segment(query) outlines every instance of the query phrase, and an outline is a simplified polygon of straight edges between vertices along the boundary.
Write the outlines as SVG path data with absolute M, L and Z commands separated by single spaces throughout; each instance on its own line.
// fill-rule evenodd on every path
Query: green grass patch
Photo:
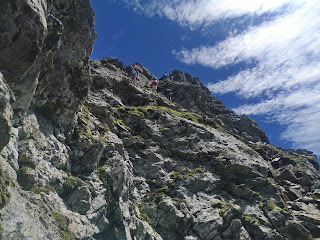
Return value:
M 31 191 L 36 194 L 40 194 L 42 192 L 47 193 L 55 191 L 54 188 L 49 185 L 44 185 L 46 186 L 36 186 L 32 187 L 30 191 Z
M 175 182 L 184 180 L 186 178 L 199 174 L 203 174 L 203 170 L 200 168 L 196 168 L 194 169 L 188 169 L 186 173 L 178 172 L 179 171 L 175 172 L 174 172 L 170 174 L 170 178 L 174 180 Z
M 121 116 L 121 118 L 123 118 L 129 115 L 134 115 L 146 117 L 147 111 L 154 110 L 152 111 L 157 111 L 171 114 L 177 117 L 187 119 L 200 124 L 215 128 L 221 131 L 227 131 L 213 119 L 196 113 L 179 111 L 167 107 L 161 106 L 153 106 L 149 105 L 151 106 L 140 106 L 136 107 L 130 106 L 124 106 L 117 108 L 117 109 Z
M 107 165 L 104 165 L 98 168 L 97 169 L 97 173 L 100 180 L 104 182 L 107 180 L 104 174 L 107 169 L 111 167 Z
M 184 206 L 185 206 L 186 200 L 187 199 L 176 198 L 172 198 L 172 199 L 174 202 L 174 204 L 178 210 L 182 211 L 183 210 L 187 211 Z
M 60 235 L 63 240 L 75 240 L 75 234 L 68 229 L 67 224 L 67 220 L 65 216 L 57 212 L 52 212 L 52 216 L 54 219 L 57 225 L 58 230 Z
M 80 182 L 76 177 L 72 176 L 69 176 L 64 179 L 64 183 L 63 184 L 66 189 L 67 190 L 72 191 L 76 189 L 80 184 Z
M 12 179 L 6 175 L 2 167 L 0 167 L 0 195 L 1 193 L 0 200 L 0 209 L 1 209 L 10 201 L 11 195 L 8 188 L 11 186 L 15 185 Z
M 318 193 L 313 193 L 312 196 L 313 199 L 316 200 L 320 200 L 320 194 Z
M 86 126 L 84 127 L 80 129 L 78 129 L 80 128 L 76 129 L 77 134 L 81 137 L 82 137 L 86 138 L 92 142 L 94 141 L 94 137 L 91 130 L 88 126 Z
M 255 224 L 260 225 L 260 223 L 258 219 L 252 216 L 247 213 L 244 213 L 243 215 L 245 220 L 251 224 Z
M 250 155 L 259 156 L 259 153 L 252 149 L 252 148 L 248 148 L 243 151 L 247 153 Z
M 219 212 L 219 214 L 221 217 L 224 216 L 225 213 L 228 212 L 229 209 L 233 207 L 233 205 L 229 203 L 225 202 L 216 202 L 214 203 L 210 206 L 214 209 L 220 209 Z
M 141 211 L 140 216 L 141 220 L 145 221 L 146 222 L 151 226 L 152 226 L 152 222 L 148 215 L 146 213 L 142 213 Z
M 157 189 L 156 192 L 157 193 L 166 193 L 170 190 L 169 189 L 166 185 L 165 187 Z
M 185 175 L 180 172 L 174 172 L 170 174 L 170 178 L 174 180 L 175 181 L 181 181 L 185 179 L 186 177 L 186 175 Z
M 156 205 L 162 200 L 165 195 L 166 197 L 166 194 L 162 192 L 153 192 L 149 193 L 146 193 L 144 197 L 144 201 L 147 202 L 155 203 Z
M 85 105 L 80 105 L 79 107 L 79 111 L 77 114 L 79 117 L 78 123 L 79 122 L 75 129 L 75 132 L 79 138 L 80 137 L 85 138 L 92 142 L 94 142 L 94 140 L 99 140 L 99 139 L 104 142 L 106 142 L 105 135 L 109 130 L 108 126 L 105 124 L 101 123 L 96 119 Z
M 268 211 L 277 210 L 282 210 L 282 208 L 281 208 L 274 203 L 275 202 L 268 201 L 265 207 Z

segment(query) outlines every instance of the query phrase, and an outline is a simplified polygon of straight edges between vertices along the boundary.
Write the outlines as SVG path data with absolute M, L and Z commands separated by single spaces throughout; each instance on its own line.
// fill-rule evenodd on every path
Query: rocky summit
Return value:
M 94 14 L 89 0 L 0 0 L 0 180 L 1 186 L 0 209 L 0 239 L 35 240 L 52 239 L 115 240 L 168 240 L 282 240 L 286 239 L 303 240 L 320 238 L 320 186 L 319 163 L 313 153 L 306 150 L 288 150 L 270 144 L 267 136 L 255 121 L 246 116 L 239 116 L 227 108 L 195 77 L 177 70 L 172 71 L 167 79 L 160 80 L 158 92 L 150 88 L 150 80 L 154 75 L 140 64 L 134 64 L 138 73 L 136 85 L 130 79 L 130 68 L 114 57 L 107 57 L 100 60 L 89 59 L 96 36 L 94 29 Z M 172 89 L 172 97 L 169 101 L 162 93 L 167 88 Z

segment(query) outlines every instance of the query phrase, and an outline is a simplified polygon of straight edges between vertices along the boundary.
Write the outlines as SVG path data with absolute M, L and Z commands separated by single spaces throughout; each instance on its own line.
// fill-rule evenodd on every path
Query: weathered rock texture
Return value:
M 12 112 L 11 103 L 13 99 L 13 95 L 10 89 L 6 83 L 3 77 L 2 73 L 0 73 L 0 127 L 1 125 L 0 132 L 0 137 L 1 135 L 0 144 L 0 152 L 2 149 L 9 141 L 10 136 L 11 132 L 12 122 L 11 124 L 12 116 Z
M 1 52 L 0 61 L 0 69 L 15 94 L 16 100 L 12 105 L 14 110 L 24 113 L 32 106 L 36 107 L 38 111 L 56 123 L 61 125 L 72 122 L 74 110 L 87 95 L 90 84 L 87 61 L 92 49 L 96 34 L 93 28 L 94 24 L 94 13 L 88 0 L 63 1 L 57 0 L 52 1 L 40 0 L 29 1 L 25 0 L 3 0 L 0 6 L 0 48 Z
M 0 72 L 0 173 L 1 195 L 0 201 L 1 239 L 167 239 L 202 240 L 235 239 L 311 239 L 320 237 L 320 188 L 319 163 L 311 152 L 304 150 L 286 150 L 269 144 L 267 136 L 252 119 L 245 116 L 238 116 L 210 94 L 197 78 L 174 70 L 169 79 L 161 82 L 158 93 L 149 88 L 149 80 L 153 75 L 140 64 L 136 64 L 138 75 L 138 85 L 133 85 L 129 78 L 130 68 L 111 56 L 100 60 L 88 60 L 95 37 L 93 13 L 89 0 L 44 1 L 11 1 L 5 0 L 0 2 Z M 167 100 L 160 92 L 167 87 L 173 89 L 172 101 Z

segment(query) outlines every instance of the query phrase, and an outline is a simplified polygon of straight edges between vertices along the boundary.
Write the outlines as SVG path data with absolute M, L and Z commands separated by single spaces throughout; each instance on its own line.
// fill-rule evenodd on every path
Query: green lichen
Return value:
M 141 212 L 139 216 L 140 216 L 141 220 L 145 221 L 146 222 L 151 226 L 152 226 L 152 222 L 148 215 L 145 213 Z
M 156 192 L 159 193 L 167 193 L 169 190 L 167 186 L 165 186 L 165 187 L 157 189 Z
M 0 190 L 1 194 L 0 199 L 0 209 L 1 209 L 10 201 L 11 195 L 8 188 L 13 185 L 13 180 L 5 174 L 5 173 L 2 167 L 0 167 Z
M 140 219 L 146 222 L 151 226 L 152 226 L 152 222 L 150 218 L 147 213 L 143 212 L 143 207 L 147 204 L 142 201 L 135 201 L 134 203 L 135 207 L 136 205 L 139 209 L 140 214 L 139 212 Z M 158 206 L 154 203 L 152 202 L 148 202 L 150 203 L 146 203 L 149 204 L 151 204 L 157 207 Z
M 144 114 L 147 109 L 146 107 L 137 107 L 121 106 L 123 107 L 119 107 L 118 110 L 122 115 L 132 115 L 141 116 L 145 116 Z
M 90 114 L 90 112 L 88 108 L 86 108 L 88 107 L 83 104 L 82 104 L 80 105 L 79 106 L 80 112 L 88 114 Z
M 184 209 L 183 209 L 181 210 L 180 210 L 183 214 L 188 215 L 189 214 L 188 210 Z
M 272 201 L 268 201 L 265 207 L 268 211 L 277 210 L 281 210 L 283 209 L 278 206 L 273 202 Z
M 63 184 L 66 189 L 67 190 L 72 191 L 76 189 L 80 183 L 78 179 L 76 177 L 72 176 L 69 176 L 64 179 L 64 183 Z
M 134 139 L 137 139 L 143 141 L 144 141 L 143 137 L 140 136 L 140 135 L 136 135 L 131 137 Z
M 229 209 L 233 207 L 233 205 L 229 203 L 225 202 L 216 202 L 214 203 L 210 206 L 214 209 L 220 209 L 219 212 L 219 214 L 221 217 L 225 215 L 225 213 L 229 211 Z
M 30 191 L 31 191 L 36 194 L 40 194 L 42 192 L 49 194 L 47 193 L 54 191 L 54 188 L 49 185 L 44 185 L 46 186 L 36 186 L 32 187 Z
M 186 176 L 180 172 L 174 172 L 170 174 L 170 178 L 174 180 L 175 181 L 179 181 L 183 180 Z
M 65 216 L 60 213 L 56 212 L 52 212 L 52 216 L 55 221 L 57 225 L 58 231 L 60 235 L 63 240 L 75 240 L 75 234 L 68 229 L 67 224 L 67 220 Z
M 313 192 L 312 197 L 314 200 L 319 200 L 320 198 L 320 194 L 318 193 L 314 193 Z
M 108 168 L 110 168 L 110 166 L 106 165 L 102 165 L 104 166 L 99 166 L 101 167 L 97 168 L 97 173 L 100 180 L 104 182 L 107 180 L 105 176 L 105 173 Z
M 24 166 L 20 166 L 20 167 L 17 171 L 18 179 L 19 181 L 19 177 L 23 177 L 28 175 L 28 168 L 30 167 Z
M 249 213 L 244 213 L 243 215 L 245 220 L 249 223 L 251 224 L 255 224 L 260 225 L 260 224 L 259 220 L 251 215 L 247 214 Z
M 203 170 L 200 168 L 194 168 L 196 169 L 191 169 L 185 170 L 188 172 L 184 173 L 180 172 L 179 171 L 171 173 L 170 176 L 170 178 L 174 180 L 175 182 L 184 180 L 184 179 L 198 174 L 202 175 Z
M 120 125 L 122 127 L 127 130 L 130 130 L 130 128 L 124 123 L 122 119 L 118 119 L 113 123 Z
M 178 198 L 172 198 L 172 199 L 174 203 L 174 204 L 178 210 L 182 211 L 183 210 L 187 211 L 185 208 L 186 199 L 182 198 L 184 199 Z
M 224 216 L 227 211 L 228 213 L 228 211 L 231 207 L 231 205 L 227 205 L 225 206 L 219 211 L 219 215 L 222 216 Z
M 78 137 L 85 138 L 92 142 L 99 139 L 104 142 L 108 142 L 105 138 L 106 133 L 110 130 L 109 129 L 107 125 L 99 122 L 91 113 L 88 108 L 84 105 L 80 105 L 79 108 L 79 112 L 77 113 L 79 117 L 79 122 L 75 129 L 75 132 Z
M 151 179 L 146 179 L 146 181 L 145 179 L 146 183 L 151 184 L 153 183 L 153 180 Z
M 223 208 L 223 206 L 227 203 L 221 202 L 216 202 L 212 204 L 211 203 L 211 207 L 215 209 L 216 208 L 221 208 L 219 209 Z
M 248 148 L 243 151 L 247 153 L 250 155 L 259 156 L 259 153 L 252 149 L 252 148 Z
M 97 169 L 97 173 L 99 174 L 103 174 L 106 170 L 110 168 L 110 166 L 108 165 L 104 165 L 98 168 Z
M 150 193 L 146 193 L 144 197 L 144 201 L 146 202 L 150 202 L 156 204 L 156 205 L 162 200 L 165 195 L 166 197 L 166 194 L 162 192 L 152 192 Z
M 276 182 L 274 178 L 270 177 L 268 177 L 268 181 L 273 184 L 276 185 Z
M 139 208 L 141 208 L 144 204 L 144 202 L 142 201 L 135 201 L 133 204 Z
M 151 110 L 154 111 L 158 111 L 164 113 L 168 113 L 173 115 L 179 118 L 182 118 L 187 119 L 200 124 L 207 126 L 212 127 L 225 132 L 226 130 L 214 120 L 205 116 L 195 113 L 184 111 L 178 111 L 167 107 L 161 106 L 153 106 L 149 105 L 151 106 L 140 106 L 136 107 L 130 106 L 123 106 L 116 109 L 120 114 L 121 118 L 123 118 L 129 115 L 132 115 L 141 116 L 145 118 L 147 117 L 147 112 Z
M 81 129 L 76 129 L 77 134 L 81 137 L 82 137 L 86 138 L 92 142 L 94 141 L 94 137 L 90 128 L 91 127 L 86 126 Z

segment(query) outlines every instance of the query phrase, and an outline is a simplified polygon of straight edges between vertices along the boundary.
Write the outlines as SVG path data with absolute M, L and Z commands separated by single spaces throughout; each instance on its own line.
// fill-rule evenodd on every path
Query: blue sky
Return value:
M 284 148 L 305 148 L 320 156 L 320 1 L 315 0 L 131 0 L 91 0 L 96 14 L 96 31 L 98 35 L 91 58 L 98 59 L 108 56 L 116 57 L 125 64 L 140 63 L 159 78 L 164 71 L 169 72 L 176 69 L 198 77 L 210 90 L 212 94 L 222 100 L 226 106 L 241 114 L 246 114 L 255 119 L 268 135 L 271 143 Z

